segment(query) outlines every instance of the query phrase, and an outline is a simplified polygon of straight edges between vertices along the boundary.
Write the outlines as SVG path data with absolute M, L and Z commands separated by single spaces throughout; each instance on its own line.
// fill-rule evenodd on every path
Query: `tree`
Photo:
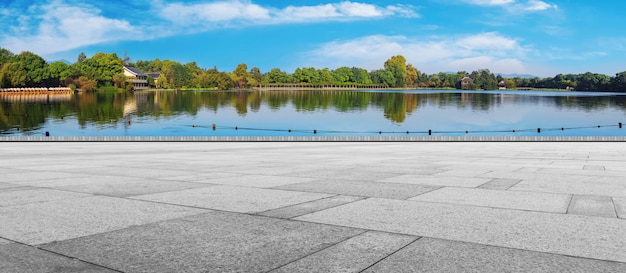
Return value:
M 46 83 L 47 86 L 59 86 L 70 76 L 71 72 L 69 68 L 69 65 L 63 62 L 55 62 L 47 66 L 45 76 L 47 80 Z
M 361 68 L 353 67 L 352 70 L 353 77 L 353 81 L 359 84 L 371 84 L 373 83 L 371 79 L 370 75 L 367 70 Z
M 273 68 L 267 73 L 263 76 L 263 82 L 270 83 L 288 83 L 292 82 L 292 80 L 286 72 L 282 71 L 278 68 Z
M 325 68 L 318 71 L 318 73 L 320 78 L 320 82 L 326 84 L 334 83 L 335 81 L 335 79 L 332 72 L 327 68 Z
M 414 86 L 417 82 L 420 73 L 412 64 L 408 64 L 406 68 L 406 75 L 405 84 L 408 86 Z
M 407 67 L 406 62 L 406 58 L 401 55 L 396 55 L 387 60 L 384 65 L 385 69 L 393 74 L 394 78 L 396 79 L 394 87 L 404 87 L 406 82 Z
M 380 70 L 376 70 L 371 72 L 371 78 L 374 84 L 375 83 L 380 84 L 384 84 L 385 86 L 390 87 L 396 86 L 396 78 L 395 78 L 393 73 L 387 70 L 382 69 Z
M 350 82 L 353 77 L 353 70 L 347 67 L 341 67 L 336 69 L 332 72 L 334 78 L 337 83 L 346 83 Z
M 81 63 L 87 59 L 87 57 L 84 52 L 82 52 L 78 55 L 77 62 L 80 63 Z
M 612 79 L 612 87 L 614 91 L 626 91 L 626 71 L 618 73 L 617 73 L 615 77 L 613 78 Z
M 238 65 L 232 73 L 231 79 L 232 79 L 235 84 L 236 89 L 237 88 L 247 88 L 248 86 L 248 78 L 247 65 L 244 63 Z
M 320 77 L 319 73 L 315 68 L 311 67 L 307 68 L 297 68 L 293 74 L 294 75 L 292 75 L 295 81 L 301 83 L 320 83 Z

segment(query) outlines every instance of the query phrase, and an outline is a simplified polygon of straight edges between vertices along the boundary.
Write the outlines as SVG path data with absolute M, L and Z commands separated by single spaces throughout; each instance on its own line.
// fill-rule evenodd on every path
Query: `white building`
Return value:
M 147 75 L 146 75 L 134 67 L 132 67 L 124 66 L 124 75 L 127 77 L 129 82 L 133 85 L 133 89 L 136 90 L 141 90 L 148 89 L 149 85 L 147 79 Z

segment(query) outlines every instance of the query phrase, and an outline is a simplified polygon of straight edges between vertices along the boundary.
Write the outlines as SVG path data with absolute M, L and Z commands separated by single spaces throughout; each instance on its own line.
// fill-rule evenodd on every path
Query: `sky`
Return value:
M 500 74 L 527 74 L 542 77 L 551 77 L 557 74 L 600 73 L 612 76 L 626 70 L 626 17 L 622 15 L 626 7 L 626 1 L 610 0 L 392 0 L 388 1 L 358 0 L 352 1 L 330 0 L 197 0 L 190 1 L 172 0 L 97 1 L 87 0 L 0 0 L 0 46 L 16 53 L 30 51 L 43 57 L 49 62 L 60 60 L 74 62 L 82 51 L 89 57 L 98 52 L 115 53 L 122 57 L 126 54 L 133 61 L 141 60 L 168 59 L 184 63 L 195 62 L 202 68 L 217 68 L 221 71 L 232 71 L 240 63 L 260 68 L 262 73 L 276 67 L 291 74 L 298 66 L 335 69 L 342 66 L 357 67 L 374 70 L 383 68 L 384 62 L 394 55 L 403 55 L 416 69 L 428 74 L 486 69 Z

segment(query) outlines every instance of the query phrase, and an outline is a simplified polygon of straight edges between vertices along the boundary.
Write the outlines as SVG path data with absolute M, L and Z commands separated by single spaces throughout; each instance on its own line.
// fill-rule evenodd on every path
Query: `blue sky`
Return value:
M 550 77 L 560 73 L 578 73 L 591 72 L 611 75 L 626 70 L 626 34 L 623 30 L 626 20 L 622 13 L 626 8 L 626 1 L 550 0 L 439 0 L 406 1 L 276 0 L 197 0 L 191 1 L 169 0 L 101 1 L 73 0 L 3 0 L 0 4 L 0 46 L 14 52 L 31 51 L 51 61 L 63 59 L 74 62 L 81 51 L 90 56 L 98 52 L 115 52 L 122 57 L 126 51 L 132 60 L 170 59 L 184 63 L 195 61 L 200 67 L 231 71 L 240 63 L 258 67 L 264 72 L 276 67 L 291 73 L 296 67 L 336 68 L 342 66 L 354 66 L 372 70 L 382 68 L 386 58 L 400 54 L 421 71 L 429 74 L 441 72 L 471 71 L 486 68 L 497 73 L 514 73 Z

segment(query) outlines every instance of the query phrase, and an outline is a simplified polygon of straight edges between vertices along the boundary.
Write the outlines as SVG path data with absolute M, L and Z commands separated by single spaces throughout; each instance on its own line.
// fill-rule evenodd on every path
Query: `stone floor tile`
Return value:
M 283 218 L 287 219 L 326 209 L 349 203 L 364 199 L 361 197 L 338 195 L 339 196 L 334 196 L 294 205 L 280 208 L 272 210 L 260 212 L 258 215 L 266 216 L 271 217 Z
M 626 228 L 626 221 L 616 219 L 549 213 L 512 210 L 410 201 L 370 198 L 341 206 L 294 218 L 298 220 L 367 229 L 468 242 L 582 257 L 622 262 L 626 262 L 626 254 L 623 250 L 626 243 L 624 232 Z
M 605 171 L 606 170 L 604 166 L 598 165 L 584 165 L 583 169 L 586 170 Z
M 407 184 L 428 185 L 431 186 L 442 186 L 465 187 L 476 187 L 493 180 L 488 178 L 477 178 L 457 177 L 435 176 L 409 175 L 401 175 L 390 178 L 377 181 L 381 182 L 400 183 Z
M 89 168 L 82 168 L 78 169 L 66 170 L 66 172 L 70 172 L 83 175 L 110 176 L 119 176 L 141 178 L 154 178 L 167 177 L 189 175 L 195 173 L 191 171 L 169 170 L 165 169 L 149 168 L 144 168 L 125 166 L 113 166 L 115 167 L 101 168 L 103 167 Z M 135 159 L 138 161 L 140 159 Z
M 68 186 L 54 187 L 61 190 L 102 195 L 120 197 L 125 197 L 150 194 L 157 193 L 180 190 L 213 186 L 216 184 L 180 182 L 138 178 L 139 179 L 130 179 L 108 180 L 93 181 L 88 184 L 84 184 Z
M 626 183 L 623 183 L 623 180 L 612 177 L 599 177 L 585 176 L 569 175 L 547 174 L 534 174 L 521 178 L 523 180 L 508 190 L 532 191 L 585 195 L 611 196 L 618 197 L 626 197 Z
M 0 182 L 15 184 L 24 184 L 24 182 L 35 181 L 70 178 L 79 177 L 83 177 L 86 175 L 78 174 L 61 172 L 47 171 L 43 171 L 39 172 L 24 172 L 3 174 L 0 178 Z
M 511 191 L 471 188 L 460 188 L 446 187 L 408 199 L 414 201 L 437 202 L 443 203 L 501 208 L 524 210 L 549 212 L 560 213 L 566 213 L 571 199 L 571 195 L 563 194 Z
M 4 207 L 0 207 L 0 236 L 12 240 L 27 244 L 38 244 L 90 235 L 131 226 L 187 216 L 206 212 L 206 210 L 197 209 L 109 197 L 97 196 L 91 197 L 68 199 Z
M 199 172 L 189 175 L 178 176 L 160 177 L 159 180 L 174 181 L 188 182 L 205 183 L 211 183 L 210 180 L 215 179 L 231 177 L 242 176 L 242 174 L 231 173 L 225 172 Z
M 2 192 L 0 192 L 0 207 L 3 207 L 15 205 L 19 205 L 49 201 L 88 197 L 93 196 L 89 194 L 76 193 L 65 191 L 49 189 L 39 188 L 26 188 L 22 190 L 17 190 Z
M 626 219 L 626 198 L 621 198 L 613 197 L 613 200 L 615 207 L 617 215 L 619 218 Z
M 309 223 L 257 216 L 224 212 L 209 212 L 209 213 L 134 227 L 65 241 L 55 242 L 41 246 L 42 248 L 125 272 L 264 272 L 310 255 L 353 237 L 364 232 L 358 229 Z
M 409 184 L 395 183 L 371 182 L 365 181 L 347 180 L 329 179 L 327 180 L 319 180 L 311 182 L 293 184 L 277 187 L 276 189 L 323 193 L 349 195 L 369 197 L 374 197 L 394 199 L 406 199 L 412 197 L 440 188 L 437 186 L 430 186 Z
M 37 248 L 16 243 L 2 244 L 0 241 L 0 272 L 4 272 L 8 273 L 15 272 L 41 273 L 58 272 L 82 272 L 86 273 L 95 272 L 93 273 L 118 272 L 109 269 L 60 255 L 47 251 L 42 250 Z
M 513 186 L 521 181 L 522 180 L 516 179 L 510 179 L 496 178 L 486 183 L 479 186 L 478 188 L 488 189 L 501 190 L 506 190 Z
M 307 182 L 315 180 L 315 178 L 292 177 L 286 176 L 255 175 L 242 175 L 244 176 L 239 176 L 220 178 L 211 179 L 207 182 L 214 184 L 249 187 L 267 188 L 297 183 Z
M 309 177 L 319 179 L 331 179 L 350 180 L 369 181 L 373 181 L 393 177 L 399 175 L 395 173 L 389 173 L 358 170 L 360 171 L 351 171 L 352 167 L 340 170 L 319 170 L 311 171 L 297 172 L 285 174 L 286 176 L 295 177 Z
M 461 168 L 457 168 L 435 174 L 434 176 L 440 176 L 447 177 L 451 176 L 458 177 L 469 177 L 467 178 L 475 177 L 488 173 L 493 170 L 491 169 L 484 169 L 473 167 L 475 168 L 469 168 L 465 169 Z
M 617 218 L 615 207 L 612 198 L 607 196 L 574 195 L 567 211 L 568 214 L 572 214 L 603 217 L 613 218 Z
M 419 237 L 378 232 L 366 232 L 335 245 L 286 265 L 269 272 L 273 273 L 312 272 L 359 272 L 416 240 Z
M 255 213 L 263 211 L 270 210 L 329 197 L 332 196 L 327 194 L 297 192 L 280 190 L 229 186 L 216 186 L 212 187 L 200 188 L 132 197 L 133 199 L 154 201 L 172 204 L 214 209 L 227 211 L 247 213 Z
M 626 272 L 626 264 L 552 254 L 498 247 L 469 243 L 428 238 L 421 238 L 408 246 L 364 271 L 363 272 L 499 272 L 543 272 L 547 273 L 558 272 Z

